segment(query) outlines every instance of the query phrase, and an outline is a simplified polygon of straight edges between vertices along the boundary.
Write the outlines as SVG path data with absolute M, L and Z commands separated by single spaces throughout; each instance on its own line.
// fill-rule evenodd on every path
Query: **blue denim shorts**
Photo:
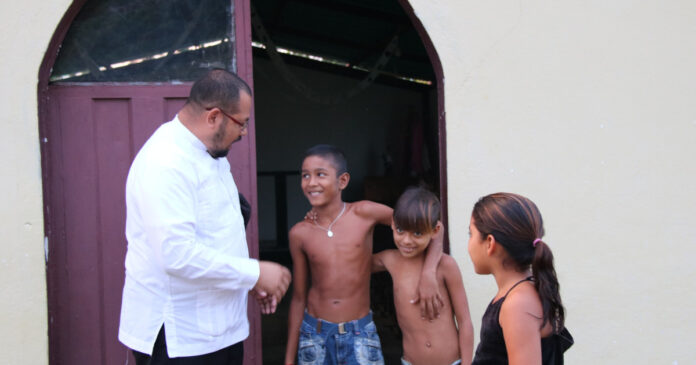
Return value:
M 412 365 L 411 363 L 407 361 L 402 357 L 401 360 L 402 365 Z M 461 360 L 456 360 L 450 365 L 459 365 L 461 364 Z
M 298 365 L 383 365 L 384 361 L 382 353 L 380 340 L 371 313 L 361 319 L 340 323 L 334 323 L 315 318 L 305 312 L 301 327 L 298 348 Z

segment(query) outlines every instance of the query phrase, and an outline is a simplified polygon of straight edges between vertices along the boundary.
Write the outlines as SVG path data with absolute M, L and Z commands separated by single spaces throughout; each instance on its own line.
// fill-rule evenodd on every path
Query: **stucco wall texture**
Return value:
M 0 165 L 2 169 L 0 217 L 0 286 L 2 293 L 0 300 L 0 364 L 48 364 L 48 354 L 46 284 L 41 166 L 38 127 L 38 111 L 37 88 L 39 67 L 55 28 L 71 1 L 55 0 L 56 1 L 2 2 L 0 6 L 0 77 L 4 84 L 0 87 L 0 108 L 4 111 L 0 121 Z
M 444 69 L 450 233 L 452 252 L 463 273 L 477 336 L 483 311 L 497 289 L 492 277 L 475 276 L 466 250 L 467 230 L 471 208 L 478 197 L 496 191 L 513 191 L 528 196 L 538 204 L 544 216 L 548 242 L 554 251 L 570 328 L 577 342 L 566 355 L 567 363 L 696 364 L 692 348 L 696 323 L 696 264 L 696 226 L 688 220 L 696 214 L 696 142 L 696 22 L 696 3 L 688 1 L 519 1 L 411 0 L 411 5 L 433 41 Z M 45 262 L 37 94 L 38 70 L 54 30 L 71 1 L 25 1 L 0 4 L 0 104 L 4 113 L 0 125 L 1 190 L 5 192 L 0 207 L 0 284 L 3 294 L 0 300 L 0 363 L 44 364 L 48 363 Z
M 497 290 L 493 278 L 475 275 L 467 253 L 467 228 L 473 203 L 481 196 L 498 190 L 525 194 L 537 203 L 545 217 L 546 239 L 554 251 L 567 313 L 567 324 L 577 341 L 566 357 L 569 364 L 696 364 L 696 355 L 689 349 L 695 338 L 691 331 L 696 325 L 695 288 L 696 225 L 690 222 L 696 211 L 696 164 L 692 161 L 696 153 L 696 48 L 696 3 L 685 1 L 553 1 L 447 1 L 415 0 L 411 3 L 433 41 L 444 68 L 447 124 L 449 207 L 451 249 L 462 270 L 477 333 L 484 309 Z

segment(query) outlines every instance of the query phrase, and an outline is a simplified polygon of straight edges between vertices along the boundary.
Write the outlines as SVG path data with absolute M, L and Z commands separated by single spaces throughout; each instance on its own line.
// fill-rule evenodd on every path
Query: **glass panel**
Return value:
M 234 29 L 232 0 L 88 0 L 72 24 L 61 47 L 50 78 L 50 82 L 147 82 L 192 81 L 210 68 L 223 68 L 234 71 Z

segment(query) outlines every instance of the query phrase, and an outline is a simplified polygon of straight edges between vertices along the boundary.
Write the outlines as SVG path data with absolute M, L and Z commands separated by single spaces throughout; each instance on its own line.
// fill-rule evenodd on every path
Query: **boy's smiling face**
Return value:
M 337 171 L 331 160 L 320 156 L 314 155 L 308 157 L 303 161 L 301 173 L 301 185 L 303 192 L 312 206 L 319 206 L 328 204 L 337 198 L 340 200 L 341 191 L 346 187 L 349 179 L 348 173 L 344 173 L 337 177 Z
M 420 256 L 427 248 L 433 236 L 439 230 L 439 226 L 428 232 L 416 232 L 404 230 L 392 223 L 393 238 L 398 249 L 402 256 L 407 257 L 413 257 Z

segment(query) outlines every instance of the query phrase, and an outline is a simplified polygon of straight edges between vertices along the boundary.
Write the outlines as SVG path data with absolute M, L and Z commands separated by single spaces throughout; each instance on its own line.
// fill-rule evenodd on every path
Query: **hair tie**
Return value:
M 537 243 L 541 241 L 541 238 L 536 238 L 533 242 L 533 247 L 536 247 Z

